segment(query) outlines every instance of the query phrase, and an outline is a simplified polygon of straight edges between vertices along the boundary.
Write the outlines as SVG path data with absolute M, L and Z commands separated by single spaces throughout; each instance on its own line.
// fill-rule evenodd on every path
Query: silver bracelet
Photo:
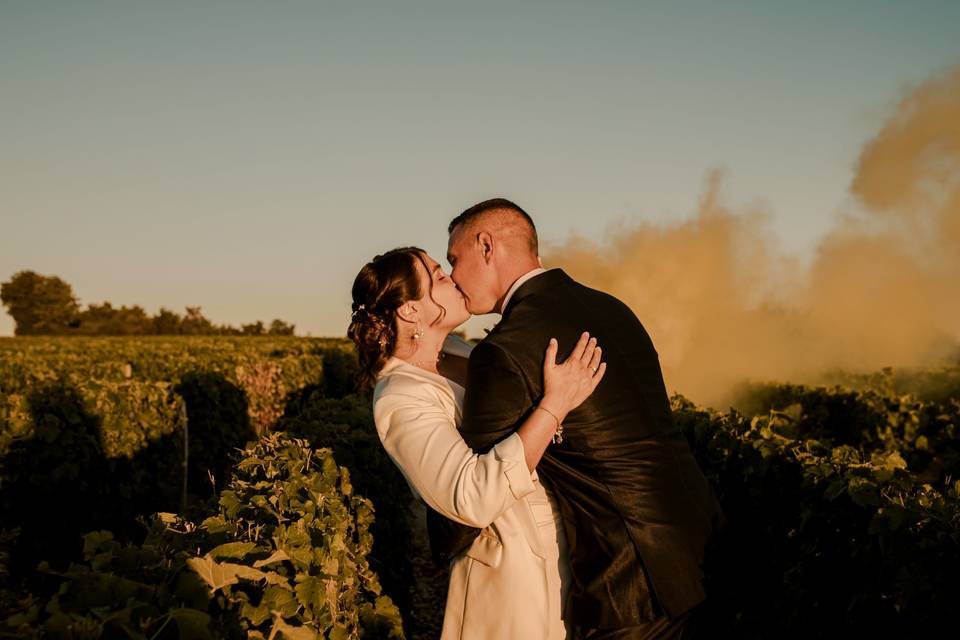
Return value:
M 542 406 L 538 404 L 534 409 L 539 409 L 544 411 L 553 417 L 557 424 L 557 428 L 555 433 L 552 438 L 552 442 L 556 444 L 562 443 L 563 439 L 562 436 L 563 430 L 563 426 L 560 421 L 558 417 L 549 410 Z

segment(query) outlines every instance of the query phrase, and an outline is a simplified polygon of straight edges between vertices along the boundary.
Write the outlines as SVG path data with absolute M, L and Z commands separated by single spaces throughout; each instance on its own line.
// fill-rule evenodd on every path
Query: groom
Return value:
M 472 353 L 469 360 L 461 432 L 467 443 L 477 451 L 485 451 L 517 428 L 543 395 L 542 365 L 544 350 L 550 337 L 559 339 L 561 354 L 573 346 L 583 330 L 597 338 L 608 366 L 605 378 L 586 402 L 569 414 L 563 426 L 562 441 L 549 446 L 536 471 L 559 505 L 568 542 L 573 582 L 564 617 L 580 639 L 675 638 L 693 630 L 693 619 L 705 598 L 702 567 L 707 541 L 723 517 L 713 493 L 673 420 L 656 352 L 648 334 L 630 309 L 616 298 L 578 283 L 561 270 L 540 268 L 537 235 L 532 220 L 519 206 L 505 199 L 481 202 L 460 214 L 449 225 L 448 257 L 452 277 L 465 297 L 472 314 L 501 313 L 502 319 Z M 437 557 L 450 559 L 469 545 L 478 532 L 430 513 L 431 544 Z

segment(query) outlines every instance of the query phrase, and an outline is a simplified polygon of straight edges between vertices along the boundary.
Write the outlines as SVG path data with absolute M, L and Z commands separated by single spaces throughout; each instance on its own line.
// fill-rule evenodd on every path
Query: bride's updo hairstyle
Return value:
M 401 247 L 376 256 L 359 271 L 352 288 L 352 319 L 347 332 L 348 337 L 356 344 L 360 366 L 358 385 L 360 392 L 367 392 L 375 386 L 377 375 L 396 350 L 398 342 L 397 321 L 397 309 L 407 301 L 420 299 L 423 295 L 416 266 L 417 260 L 429 272 L 424 257 L 425 251 L 416 247 Z

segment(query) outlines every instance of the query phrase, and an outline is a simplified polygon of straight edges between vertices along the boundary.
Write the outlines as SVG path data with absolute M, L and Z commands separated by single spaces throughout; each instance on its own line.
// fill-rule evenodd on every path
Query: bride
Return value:
M 361 367 L 361 385 L 373 391 L 374 418 L 381 443 L 419 498 L 446 518 L 483 530 L 467 550 L 452 560 L 442 634 L 443 640 L 492 638 L 559 639 L 569 635 L 562 619 L 562 605 L 569 581 L 563 532 L 551 497 L 540 483 L 534 469 L 568 413 L 584 401 L 598 385 L 606 368 L 595 340 L 584 334 L 564 363 L 556 364 L 557 341 L 547 344 L 543 369 L 545 393 L 536 407 L 525 416 L 518 416 L 518 430 L 481 455 L 472 451 L 458 434 L 470 345 L 449 333 L 469 318 L 462 293 L 434 260 L 420 248 L 397 248 L 375 258 L 361 269 L 352 287 L 353 317 L 347 333 L 357 346 Z

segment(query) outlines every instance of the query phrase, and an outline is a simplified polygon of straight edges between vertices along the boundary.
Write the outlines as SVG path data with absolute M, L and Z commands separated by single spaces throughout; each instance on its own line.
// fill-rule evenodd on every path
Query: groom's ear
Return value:
M 477 236 L 477 245 L 483 259 L 487 263 L 491 262 L 494 244 L 493 236 L 489 232 L 481 231 Z

